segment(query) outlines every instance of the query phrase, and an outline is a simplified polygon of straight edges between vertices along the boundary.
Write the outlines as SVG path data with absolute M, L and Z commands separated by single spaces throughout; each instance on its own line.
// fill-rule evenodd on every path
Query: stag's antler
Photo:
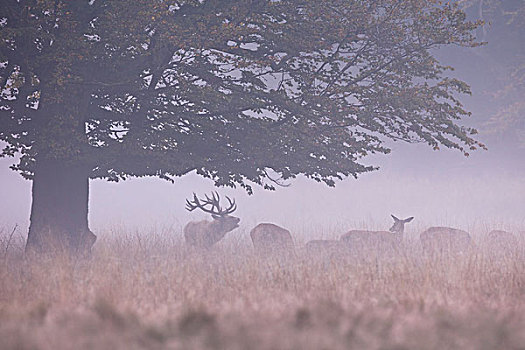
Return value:
M 195 193 L 193 193 L 194 201 L 186 200 L 186 208 L 188 211 L 192 211 L 198 208 L 205 212 L 213 215 L 224 216 L 232 213 L 236 210 L 236 206 L 235 201 L 226 196 L 229 203 L 228 209 L 223 210 L 220 205 L 220 195 L 216 192 L 212 192 L 211 197 L 205 194 L 205 199 L 199 199 Z M 205 206 L 211 206 L 209 209 Z

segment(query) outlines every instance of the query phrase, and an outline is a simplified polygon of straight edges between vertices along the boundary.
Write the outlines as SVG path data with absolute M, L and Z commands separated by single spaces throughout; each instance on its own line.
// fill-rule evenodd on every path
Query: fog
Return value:
M 427 225 L 452 225 L 467 229 L 473 225 L 512 229 L 525 227 L 525 189 L 524 166 L 505 147 L 492 147 L 487 151 L 480 151 L 467 158 L 457 152 L 445 151 L 432 151 L 420 145 L 393 144 L 393 154 L 370 159 L 370 163 L 379 164 L 381 170 L 338 182 L 334 189 L 300 177 L 275 191 L 266 191 L 256 187 L 253 195 L 249 196 L 241 189 L 220 188 L 218 193 L 235 198 L 238 205 L 237 216 L 241 217 L 241 228 L 247 229 L 259 222 L 272 222 L 302 232 L 316 232 L 317 237 L 332 238 L 351 228 L 387 229 L 391 223 L 390 213 L 400 217 L 415 216 L 413 227 L 423 228 Z M 214 189 L 213 183 L 194 174 L 187 174 L 171 183 L 153 178 L 133 179 L 119 183 L 112 183 L 100 180 L 91 180 L 90 207 L 90 222 L 94 233 L 101 234 L 115 229 L 158 231 L 181 236 L 184 224 L 189 220 L 207 218 L 205 213 L 188 213 L 184 208 L 185 200 L 195 192 L 201 195 Z M 2 185 L 0 208 L 2 226 L 19 225 L 22 231 L 27 229 L 31 204 L 30 183 L 7 168 L 13 159 L 1 159 L 0 177 Z
M 460 98 L 473 115 L 460 123 L 480 129 L 479 139 L 487 145 L 488 149 L 471 152 L 471 157 L 464 157 L 460 152 L 448 150 L 431 151 L 428 146 L 417 144 L 390 143 L 392 154 L 364 159 L 365 163 L 380 166 L 378 171 L 361 175 L 358 179 L 350 178 L 340 181 L 334 189 L 301 177 L 272 192 L 255 187 L 254 195 L 248 196 L 243 189 L 220 188 L 218 193 L 235 198 L 238 205 L 236 215 L 241 218 L 241 227 L 247 229 L 259 222 L 272 222 L 301 232 L 315 227 L 319 237 L 334 237 L 351 228 L 368 228 L 387 229 L 391 223 L 390 213 L 400 217 L 415 216 L 413 227 L 423 228 L 429 225 L 452 225 L 466 229 L 474 225 L 484 225 L 490 228 L 511 228 L 525 229 L 525 165 L 524 148 L 519 136 L 512 129 L 497 134 L 487 121 L 504 105 L 496 105 L 488 97 L 498 83 L 496 75 L 499 69 L 488 69 L 489 65 L 497 64 L 499 55 L 480 56 L 480 52 L 494 50 L 489 28 L 489 45 L 467 54 L 458 49 L 441 50 L 438 54 L 441 61 L 456 67 L 455 75 L 471 84 L 473 95 Z M 134 179 L 119 183 L 110 183 L 100 180 L 91 180 L 89 217 L 92 230 L 100 236 L 116 227 L 134 230 L 161 230 L 168 234 L 181 235 L 184 224 L 190 220 L 206 218 L 204 213 L 189 213 L 184 209 L 185 201 L 194 192 L 201 195 L 214 189 L 213 182 L 189 173 L 172 183 L 154 178 Z M 28 228 L 31 200 L 31 184 L 9 169 L 14 159 L 0 159 L 0 227 L 9 227 L 18 224 L 22 233 Z

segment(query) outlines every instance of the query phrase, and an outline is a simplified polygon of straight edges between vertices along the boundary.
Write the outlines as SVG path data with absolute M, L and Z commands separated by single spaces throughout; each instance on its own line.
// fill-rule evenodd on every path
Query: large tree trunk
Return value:
M 97 237 L 89 230 L 88 223 L 89 169 L 83 166 L 74 163 L 51 159 L 38 158 L 35 170 L 32 187 L 32 203 L 29 232 L 26 247 L 26 252 L 50 253 L 55 252 L 66 252 L 70 254 L 84 254 L 89 252 Z

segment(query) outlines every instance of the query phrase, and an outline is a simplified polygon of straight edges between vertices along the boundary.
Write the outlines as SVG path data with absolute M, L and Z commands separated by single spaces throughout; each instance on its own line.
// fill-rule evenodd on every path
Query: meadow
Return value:
M 23 236 L 6 228 L 0 238 L 0 349 L 11 349 L 525 349 L 525 241 L 519 236 L 519 245 L 507 249 L 495 248 L 483 240 L 489 228 L 481 226 L 471 230 L 477 247 L 470 252 L 457 255 L 440 254 L 429 256 L 423 254 L 415 231 L 408 230 L 408 238 L 398 254 L 386 256 L 371 253 L 359 258 L 351 256 L 308 255 L 304 249 L 305 235 L 296 235 L 297 255 L 291 258 L 258 256 L 247 239 L 248 231 L 242 228 L 207 253 L 191 251 L 180 239 L 180 234 L 115 232 L 100 235 L 90 257 L 73 260 L 63 256 L 43 257 L 33 261 L 23 255 Z M 320 237 L 316 231 L 310 231 L 311 237 Z

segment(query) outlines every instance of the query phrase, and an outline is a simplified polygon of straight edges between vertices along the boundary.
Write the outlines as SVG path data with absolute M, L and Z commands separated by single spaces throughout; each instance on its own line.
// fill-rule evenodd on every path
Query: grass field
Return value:
M 21 235 L 10 239 L 4 235 L 0 242 L 0 349 L 9 349 L 487 349 L 525 349 L 525 246 L 520 238 L 520 246 L 507 251 L 496 251 L 484 244 L 482 231 L 475 238 L 477 249 L 460 256 L 424 256 L 416 239 L 408 241 L 398 255 L 385 257 L 369 254 L 363 259 L 350 258 L 332 259 L 326 256 L 307 256 L 303 242 L 297 242 L 297 256 L 289 259 L 263 258 L 256 255 L 247 240 L 227 240 L 206 254 L 192 252 L 179 241 L 162 234 L 137 235 L 125 234 L 101 236 L 90 258 L 74 261 L 59 257 L 42 259 L 37 262 L 26 260 L 22 253 L 23 243 Z

